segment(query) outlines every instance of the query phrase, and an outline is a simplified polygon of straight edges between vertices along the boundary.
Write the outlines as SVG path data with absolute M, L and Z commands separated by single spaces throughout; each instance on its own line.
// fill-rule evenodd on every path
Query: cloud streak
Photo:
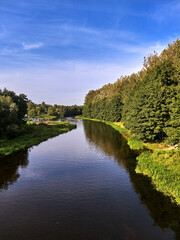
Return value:
M 10 71 L 2 70 L 0 74 L 0 88 L 6 87 L 13 90 L 18 93 L 24 92 L 32 100 L 38 103 L 42 102 L 43 100 L 51 104 L 70 104 L 68 105 L 77 104 L 83 104 L 84 97 L 90 89 L 95 89 L 99 88 L 106 83 L 113 82 L 119 78 L 121 74 L 129 74 L 133 72 L 140 70 L 141 64 L 137 67 L 137 62 L 131 64 L 127 67 L 126 65 L 107 63 L 107 64 L 87 62 L 71 61 L 65 62 L 56 62 L 51 68 L 48 63 L 40 67 L 32 67 L 19 69 L 15 69 Z
M 6 35 L 7 34 L 6 29 L 4 25 L 0 26 L 0 39 L 3 39 Z
M 44 44 L 41 42 L 30 44 L 25 43 L 23 42 L 22 44 L 23 50 L 28 50 L 37 49 L 43 47 Z
M 152 18 L 156 21 L 160 23 L 162 23 L 164 21 L 168 21 L 174 18 L 180 17 L 180 4 L 179 0 L 177 1 L 170 1 L 169 3 L 165 3 L 158 5 L 157 10 L 152 14 Z

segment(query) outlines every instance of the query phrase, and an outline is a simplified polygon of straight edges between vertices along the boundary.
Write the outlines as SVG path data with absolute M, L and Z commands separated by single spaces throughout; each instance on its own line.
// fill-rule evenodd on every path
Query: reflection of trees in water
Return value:
M 20 176 L 18 170 L 20 166 L 22 168 L 27 167 L 28 163 L 28 151 L 23 151 L 7 157 L 2 158 L 0 161 L 0 189 L 4 189 L 7 190 L 9 185 L 10 185 L 17 181 L 17 180 Z
M 162 229 L 169 228 L 175 232 L 175 239 L 179 240 L 180 238 L 180 208 L 176 204 L 172 204 L 170 200 L 170 198 L 164 196 L 162 193 L 158 192 L 154 189 L 150 179 L 140 174 L 136 174 L 135 171 L 136 162 L 133 163 L 133 165 L 131 160 L 127 159 L 125 163 L 130 175 L 130 178 L 136 192 L 140 197 L 141 202 L 146 205 L 149 211 L 150 216 L 152 217 L 154 221 L 154 225 L 156 225 L 162 228 Z
M 95 122 L 84 120 L 83 122 L 84 126 L 84 130 L 87 138 L 90 144 L 94 146 L 98 149 L 100 148 L 107 156 L 112 156 L 116 159 L 132 158 L 135 157 L 135 153 L 127 146 L 127 143 L 125 139 L 114 129 L 110 126 L 99 122 Z M 123 163 L 119 162 L 117 163 L 121 164 Z
M 180 239 L 180 207 L 174 204 L 172 204 L 169 198 L 164 196 L 159 192 L 154 189 L 150 181 L 150 179 L 142 175 L 135 173 L 136 161 L 133 152 L 129 148 L 124 139 L 119 133 L 110 126 L 103 123 L 98 122 L 86 121 L 84 119 L 84 130 L 87 138 L 90 143 L 96 145 L 96 147 L 101 149 L 106 155 L 114 157 L 118 164 L 124 167 L 128 170 L 130 177 L 132 183 L 136 192 L 140 197 L 141 202 L 147 206 L 149 213 L 154 220 L 154 224 L 162 228 L 163 229 L 168 228 L 172 229 L 175 233 L 175 238 L 178 240 Z

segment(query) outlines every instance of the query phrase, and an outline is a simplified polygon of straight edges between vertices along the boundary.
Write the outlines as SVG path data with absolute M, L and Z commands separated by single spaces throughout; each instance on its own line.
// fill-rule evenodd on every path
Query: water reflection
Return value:
M 84 130 L 86 137 L 91 144 L 97 148 L 101 149 L 105 154 L 109 156 L 113 156 L 115 160 L 120 165 L 124 167 L 128 170 L 130 177 L 132 183 L 136 192 L 140 197 L 141 202 L 146 205 L 148 209 L 150 214 L 154 221 L 154 225 L 161 227 L 162 229 L 169 228 L 173 230 L 175 234 L 175 239 L 178 240 L 180 239 L 180 208 L 176 205 L 171 203 L 169 198 L 165 197 L 154 189 L 148 178 L 136 173 L 135 172 L 136 163 L 135 158 L 132 158 L 133 153 L 127 146 L 126 142 L 122 136 L 110 126 L 103 123 L 84 120 Z
M 122 159 L 133 158 L 137 155 L 137 154 L 128 147 L 127 144 L 126 140 L 114 129 L 110 126 L 103 123 L 98 122 L 94 122 L 86 120 L 83 121 L 84 127 L 84 131 L 89 142 L 89 144 L 98 149 L 100 148 L 107 156 L 113 156 L 116 160 L 120 158 Z M 118 160 L 118 164 L 123 164 L 123 162 Z
M 27 167 L 28 165 L 28 151 L 23 151 L 7 157 L 1 158 L 0 163 L 0 192 L 2 189 L 7 190 L 9 185 L 10 185 L 17 181 L 17 180 L 20 176 L 19 171 L 18 171 L 20 167 L 23 168 Z

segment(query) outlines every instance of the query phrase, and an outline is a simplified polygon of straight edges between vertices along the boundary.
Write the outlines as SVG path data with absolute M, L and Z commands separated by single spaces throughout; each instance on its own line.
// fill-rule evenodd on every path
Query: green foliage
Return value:
M 156 151 L 153 153 L 146 152 L 142 153 L 138 158 L 137 156 L 138 163 L 136 169 L 136 173 L 141 173 L 148 176 L 152 178 L 152 183 L 155 185 L 157 190 L 162 192 L 163 193 L 167 196 L 171 197 L 173 201 L 174 201 L 180 205 L 180 151 L 178 150 L 165 151 L 161 150 L 162 151 Z
M 120 121 L 121 117 L 122 103 L 120 99 L 116 96 L 109 101 L 107 98 L 104 98 L 93 103 L 87 103 L 84 107 L 83 112 L 83 116 L 90 118 L 95 118 L 101 120 L 109 121 L 113 122 L 116 121 Z
M 36 104 L 31 101 L 29 101 L 27 105 L 28 105 L 28 116 L 34 118 L 40 118 L 49 120 L 51 119 L 68 117 L 72 117 L 78 115 L 82 115 L 82 106 L 73 105 L 71 106 L 67 106 L 59 105 L 55 104 L 54 106 L 47 104 L 44 102 L 43 102 L 40 104 Z
M 19 130 L 18 129 L 21 125 L 25 123 L 24 118 L 25 115 L 27 111 L 27 99 L 25 95 L 24 94 L 16 95 L 13 91 L 9 91 L 5 88 L 2 92 L 0 89 L 0 138 L 4 135 L 9 137 L 10 138 L 17 135 Z
M 47 115 L 52 116 L 56 115 L 55 114 L 55 109 L 53 107 L 49 107 L 48 110 Z
M 169 104 L 169 119 L 166 123 L 166 126 L 165 131 L 167 135 L 167 139 L 170 145 L 171 144 L 180 143 L 180 84 L 179 84 L 175 87 L 174 94 Z
M 27 100 L 28 100 L 26 95 L 24 94 L 17 95 L 12 91 L 10 91 L 6 89 L 5 88 L 2 92 L 1 90 L 0 96 L 3 96 L 7 97 L 9 96 L 14 104 L 16 104 L 17 108 L 17 118 L 16 120 L 18 124 L 20 123 L 24 123 L 24 117 L 27 112 Z
M 10 140 L 6 138 L 1 138 L 0 141 L 0 156 L 8 155 L 21 150 L 28 149 L 28 148 L 38 144 L 43 141 L 47 140 L 47 139 L 58 135 L 67 132 L 77 127 L 76 126 L 75 124 L 64 123 L 63 121 L 63 123 L 59 123 L 55 125 L 51 125 L 41 124 L 38 125 L 34 124 L 27 124 L 22 127 L 21 126 L 21 131 L 18 137 L 15 138 Z
M 137 150 L 141 150 L 145 149 L 145 147 L 141 141 L 136 138 L 132 137 L 129 137 L 128 140 L 128 145 L 129 145 L 131 149 Z
M 118 123 L 107 123 L 110 125 L 116 130 L 120 133 L 129 133 L 129 131 L 125 128 L 124 128 L 119 125 L 119 121 Z
M 123 111 L 123 121 L 126 127 L 140 139 L 147 141 L 152 141 L 157 140 L 162 141 L 166 135 L 166 127 L 168 122 L 170 126 L 170 106 L 172 102 L 172 98 L 177 95 L 176 88 L 178 83 L 175 77 L 175 70 L 171 61 L 167 60 L 161 62 L 150 71 L 145 77 L 143 81 L 137 84 L 128 100 L 124 106 Z
M 127 129 L 138 138 L 144 141 L 163 141 L 165 138 L 171 144 L 177 144 L 180 140 L 180 87 L 179 83 L 180 77 L 180 40 L 178 39 L 159 55 L 155 52 L 148 57 L 144 59 L 144 64 L 142 70 L 135 74 L 128 76 L 121 77 L 113 84 L 108 84 L 99 89 L 89 91 L 85 98 L 83 113 L 83 117 L 109 121 L 122 121 Z

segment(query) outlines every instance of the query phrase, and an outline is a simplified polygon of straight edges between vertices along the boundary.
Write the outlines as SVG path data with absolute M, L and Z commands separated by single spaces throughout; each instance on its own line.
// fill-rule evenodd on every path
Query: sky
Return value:
M 180 0 L 65 0 L 0 0 L 0 89 L 6 88 L 14 91 L 18 94 L 23 93 L 27 95 L 29 99 L 36 103 L 40 103 L 44 101 L 49 104 L 74 105 L 72 104 L 82 105 L 85 97 L 89 90 L 99 88 L 108 83 L 113 83 L 122 75 L 128 75 L 134 72 L 138 72 L 142 67 L 144 56 L 149 56 L 154 50 L 159 53 L 171 43 L 180 37 Z

